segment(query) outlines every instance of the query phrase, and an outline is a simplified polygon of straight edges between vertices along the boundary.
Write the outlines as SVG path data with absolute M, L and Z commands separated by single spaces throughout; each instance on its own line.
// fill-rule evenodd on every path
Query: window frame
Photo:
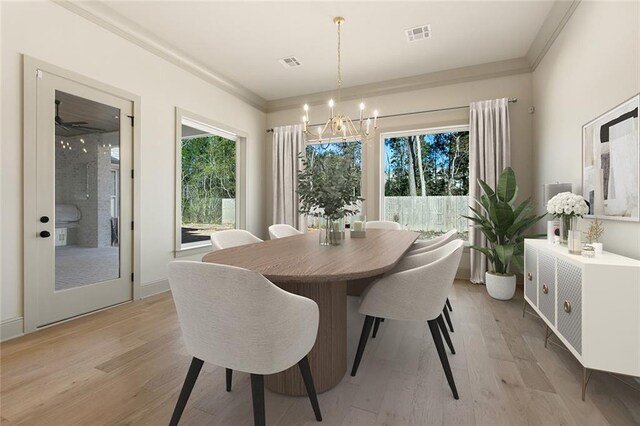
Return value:
M 379 216 L 382 218 L 386 217 L 385 206 L 385 150 L 384 144 L 386 139 L 396 137 L 417 136 L 431 134 L 438 134 L 438 133 L 470 131 L 470 124 L 457 124 L 454 125 L 431 127 L 408 130 L 404 130 L 381 132 L 379 136 L 379 169 L 379 201 L 378 205 L 379 211 Z
M 174 193 L 175 199 L 175 208 L 174 215 L 175 233 L 174 256 L 179 257 L 192 255 L 211 251 L 211 241 L 209 240 L 184 247 L 181 240 L 182 234 L 182 184 L 182 130 L 183 120 L 192 123 L 195 127 L 202 126 L 205 131 L 224 138 L 235 140 L 236 174 L 236 188 L 235 229 L 246 229 L 246 148 L 247 134 L 242 131 L 183 109 L 176 107 L 175 120 L 175 189 Z

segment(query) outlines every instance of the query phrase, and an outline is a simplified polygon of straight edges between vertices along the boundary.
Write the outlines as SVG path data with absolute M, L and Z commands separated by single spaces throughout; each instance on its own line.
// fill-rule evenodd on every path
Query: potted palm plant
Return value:
M 474 215 L 465 217 L 474 223 L 473 226 L 479 229 L 487 239 L 487 247 L 472 245 L 471 249 L 479 251 L 485 255 L 491 265 L 491 270 L 486 272 L 485 281 L 489 295 L 496 299 L 503 300 L 508 300 L 512 298 L 515 292 L 516 276 L 512 271 L 512 267 L 518 272 L 523 273 L 524 267 L 524 246 L 525 232 L 533 225 L 546 215 L 538 215 L 534 213 L 536 205 L 529 198 L 515 207 L 515 201 L 518 191 L 515 174 L 511 168 L 507 166 L 500 175 L 495 191 L 483 180 L 478 180 L 482 193 L 480 200 L 474 200 L 478 207 L 469 207 Z
M 300 201 L 299 213 L 323 218 L 325 223 L 320 230 L 320 245 L 339 245 L 342 233 L 340 228 L 344 225 L 340 223 L 347 215 L 354 215 L 359 212 L 358 203 L 364 199 L 356 195 L 358 189 L 360 185 L 360 176 L 353 153 L 348 152 L 344 155 L 330 155 L 305 157 L 301 156 L 303 168 L 298 173 L 297 191 Z

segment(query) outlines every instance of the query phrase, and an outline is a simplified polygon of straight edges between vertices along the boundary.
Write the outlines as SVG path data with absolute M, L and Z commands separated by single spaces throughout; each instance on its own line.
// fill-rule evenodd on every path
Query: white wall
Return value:
M 512 165 L 517 175 L 521 196 L 526 197 L 532 194 L 533 167 L 532 160 L 532 115 L 526 111 L 532 103 L 531 92 L 531 73 L 515 75 L 385 95 L 363 99 L 369 110 L 378 109 L 381 115 L 385 115 L 466 105 L 473 101 L 510 97 L 518 97 L 518 102 L 510 105 L 512 148 Z M 469 109 L 460 110 L 433 113 L 381 120 L 378 127 L 379 132 L 418 129 L 469 123 Z M 381 144 L 376 136 L 363 152 L 364 169 L 366 190 L 365 195 L 365 207 L 368 218 L 375 219 L 379 217 L 381 162 L 380 164 Z M 302 115 L 302 108 L 269 113 L 267 117 L 268 127 L 290 124 L 299 122 Z M 323 106 L 312 106 L 310 110 L 310 122 L 315 123 L 323 120 L 327 115 L 327 108 Z M 266 176 L 268 188 L 266 193 L 271 195 L 271 133 L 267 141 L 267 161 Z M 345 102 L 344 111 L 353 117 L 357 117 L 359 100 Z M 265 215 L 268 224 L 272 221 L 272 201 L 269 196 L 266 204 L 267 208 Z
M 533 74 L 533 94 L 536 110 L 534 118 L 534 137 L 535 159 L 534 193 L 540 199 L 542 195 L 542 184 L 558 182 L 573 182 L 574 192 L 581 193 L 582 180 L 581 173 L 581 129 L 583 125 L 640 91 L 640 2 L 592 2 L 582 1 Z M 605 221 L 604 250 L 640 259 L 640 223 Z M 582 221 L 581 226 L 586 228 L 586 221 Z
M 131 43 L 51 2 L 1 2 L 2 80 L 2 229 L 1 307 L 0 320 L 11 319 L 22 315 L 23 268 L 22 155 L 22 53 L 141 96 L 141 117 L 135 117 L 141 129 L 141 166 L 136 172 L 136 179 L 141 179 L 141 222 L 141 284 L 151 284 L 165 279 L 166 264 L 173 258 L 174 243 L 175 107 L 179 107 L 243 131 L 248 135 L 246 168 L 247 172 L 247 230 L 264 235 L 265 225 L 263 220 L 264 198 L 264 144 L 265 114 L 221 90 Z

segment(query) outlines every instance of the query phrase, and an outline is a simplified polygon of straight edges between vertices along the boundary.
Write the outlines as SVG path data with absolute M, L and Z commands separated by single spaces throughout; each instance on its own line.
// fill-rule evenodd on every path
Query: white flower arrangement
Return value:
M 567 216 L 571 217 L 575 216 L 580 217 L 588 213 L 588 207 L 586 201 L 582 196 L 568 192 L 561 192 L 550 199 L 547 205 L 547 212 L 556 217 L 560 217 Z

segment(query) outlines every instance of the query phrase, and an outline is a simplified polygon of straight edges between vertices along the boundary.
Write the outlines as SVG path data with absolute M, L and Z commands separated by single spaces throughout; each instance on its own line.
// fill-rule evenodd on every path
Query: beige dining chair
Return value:
M 444 328 L 444 321 L 442 317 L 442 308 L 451 289 L 461 259 L 464 243 L 460 239 L 443 246 L 440 257 L 435 260 L 431 259 L 429 253 L 412 260 L 417 266 L 385 276 L 373 282 L 364 292 L 361 298 L 359 313 L 366 315 L 351 374 L 355 377 L 374 322 L 376 318 L 386 318 L 403 321 L 423 321 L 427 322 L 449 385 L 455 399 L 459 398 L 442 339 L 440 329 Z
M 187 261 L 174 261 L 169 264 L 168 277 L 187 351 L 193 358 L 169 425 L 177 425 L 202 367 L 205 362 L 227 368 L 227 391 L 231 390 L 231 374 L 233 370 L 249 373 L 252 392 L 254 423 L 261 426 L 265 424 L 264 376 L 280 372 L 298 364 L 317 422 L 322 420 L 307 356 L 315 342 L 319 323 L 319 309 L 314 301 L 282 290 L 258 273 L 233 266 Z
M 273 224 L 268 228 L 270 239 L 276 239 L 296 235 L 302 234 L 302 232 L 291 226 L 287 224 Z
M 443 234 L 434 238 L 426 240 L 416 240 L 416 241 L 409 250 L 410 250 L 409 254 L 413 254 L 415 252 L 429 251 L 442 246 L 458 238 L 458 233 L 457 229 L 453 229 Z
M 211 236 L 212 247 L 217 250 L 255 243 L 264 241 L 246 230 L 238 229 L 233 229 L 231 230 L 224 230 L 215 232 Z
M 377 221 L 370 221 L 366 222 L 365 227 L 365 229 L 382 229 L 397 230 L 401 230 L 401 226 L 399 223 L 391 221 L 384 221 L 381 220 Z
M 427 240 L 417 240 L 409 250 L 408 255 L 412 255 L 431 251 L 441 247 L 458 238 L 458 233 L 457 229 L 452 229 L 444 234 L 435 238 Z M 446 308 L 443 312 L 450 331 L 454 332 L 453 324 L 449 312 L 453 311 L 449 297 L 446 300 Z

